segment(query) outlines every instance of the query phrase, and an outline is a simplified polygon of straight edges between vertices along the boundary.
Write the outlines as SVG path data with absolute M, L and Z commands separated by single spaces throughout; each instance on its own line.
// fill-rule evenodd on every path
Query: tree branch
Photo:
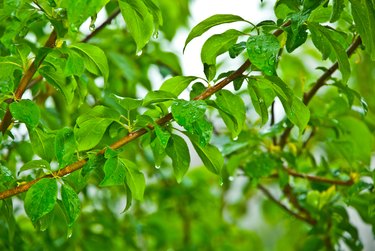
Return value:
M 308 175 L 309 174 L 304 174 L 296 172 L 293 170 L 289 168 L 284 168 L 284 169 L 288 174 L 292 176 L 301 178 L 316 182 L 326 183 L 334 185 L 345 186 L 350 186 L 354 184 L 354 180 L 352 179 L 350 179 L 346 181 L 330 179 L 324 177 Z
M 325 85 L 325 83 L 338 68 L 338 63 L 336 62 L 327 70 L 324 73 L 316 82 L 312 88 L 308 92 L 304 94 L 303 101 L 305 105 L 308 105 L 311 100 L 315 95 L 320 88 Z M 357 37 L 349 47 L 347 50 L 347 55 L 350 57 L 354 52 L 361 44 L 361 38 Z M 281 135 L 279 144 L 282 149 L 284 147 L 286 143 L 292 128 L 292 126 L 287 128 L 286 128 L 283 134 Z
M 36 179 L 28 182 L 20 186 L 1 192 L 0 193 L 0 200 L 16 195 L 20 193 L 25 192 L 34 184 L 39 180 L 44 178 L 61 177 L 71 173 L 80 169 L 87 163 L 87 159 L 83 159 L 76 162 L 63 168 L 48 175 L 43 176 Z M 242 74 L 251 64 L 250 60 L 246 60 L 237 70 L 215 85 L 209 88 L 204 92 L 200 95 L 195 98 L 195 100 L 201 100 L 205 99 L 209 97 L 216 92 L 223 88 L 235 79 L 243 75 Z M 111 145 L 110 148 L 117 149 L 147 133 L 149 131 L 144 128 L 142 128 L 127 135 Z M 159 125 L 163 125 L 167 123 L 173 119 L 172 113 L 169 113 L 155 122 Z M 282 35 L 283 30 L 279 29 L 272 33 L 276 36 Z M 282 25 L 282 27 L 290 26 L 290 21 L 289 21 Z M 98 154 L 104 154 L 106 147 L 98 152 Z M 149 125 L 148 128 L 153 131 L 153 126 Z
M 20 99 L 27 88 L 28 85 L 30 81 L 34 75 L 42 61 L 44 60 L 45 56 L 44 56 L 37 64 L 35 60 L 33 61 L 20 81 L 20 82 L 15 92 L 14 97 L 14 98 L 10 103 Z M 0 124 L 0 129 L 3 135 L 5 134 L 12 120 L 12 116 L 8 108 Z M 55 43 L 57 38 L 57 35 L 55 30 L 53 30 L 45 44 L 44 47 L 48 48 L 52 48 L 55 47 Z
M 317 222 L 313 219 L 307 218 L 294 212 L 287 207 L 278 200 L 263 186 L 259 184 L 258 187 L 267 197 L 281 208 L 294 217 L 311 225 L 315 225 L 316 223 Z

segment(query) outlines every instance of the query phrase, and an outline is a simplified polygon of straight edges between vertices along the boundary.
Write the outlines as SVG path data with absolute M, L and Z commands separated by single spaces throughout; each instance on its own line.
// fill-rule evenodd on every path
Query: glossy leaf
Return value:
M 61 188 L 61 193 L 62 203 L 64 207 L 67 218 L 68 226 L 69 228 L 73 226 L 74 223 L 77 219 L 80 213 L 80 201 L 77 194 L 74 190 L 73 188 L 66 184 L 63 184 Z
M 158 103 L 175 99 L 177 98 L 175 94 L 168 92 L 169 91 L 155 90 L 157 91 L 148 92 L 148 94 L 146 96 L 143 101 L 143 106 L 147 106 L 154 103 Z
M 73 130 L 70 128 L 63 128 L 57 132 L 55 140 L 55 155 L 59 163 L 60 167 L 63 167 L 71 163 L 73 159 L 76 148 L 76 143 Z
M 226 23 L 230 23 L 240 21 L 245 21 L 244 19 L 239 16 L 227 14 L 218 14 L 210 17 L 204 20 L 195 26 L 190 32 L 185 42 L 184 48 L 183 51 L 184 51 L 188 43 L 195 38 L 200 36 L 208 30 L 213 27 L 222 24 Z
M 175 95 L 176 96 L 180 95 L 189 85 L 191 82 L 197 79 L 197 77 L 193 76 L 178 76 L 167 79 L 162 85 L 161 84 L 160 90 L 169 92 Z
M 145 178 L 143 173 L 139 171 L 136 165 L 132 162 L 126 159 L 120 159 L 120 162 L 124 165 L 126 174 L 125 178 L 126 184 L 129 188 L 131 191 L 133 198 L 137 200 L 143 200 L 143 197 L 145 189 L 146 184 L 145 183 Z
M 194 147 L 194 148 L 204 164 L 207 169 L 213 173 L 219 175 L 221 175 L 221 171 L 223 167 L 224 163 L 224 159 L 221 153 L 218 149 L 218 148 L 213 145 L 209 144 L 202 146 L 196 137 L 192 135 L 188 135 Z
M 276 94 L 280 100 L 283 106 L 285 111 L 288 118 L 291 122 L 299 127 L 301 134 L 302 131 L 307 125 L 310 119 L 310 112 L 308 108 L 299 98 L 294 95 L 292 90 L 278 77 L 267 77 L 273 84 L 273 88 Z
M 127 97 L 124 97 L 124 98 L 118 101 L 118 102 L 124 109 L 129 111 L 134 110 L 141 106 L 143 102 L 142 100 L 138 99 L 131 98 Z
M 161 128 L 160 126 L 156 125 L 154 127 L 155 133 L 160 142 L 164 149 L 165 148 L 166 148 L 168 144 L 168 142 L 171 136 L 171 134 L 167 131 Z
M 349 60 L 344 47 L 346 43 L 345 42 L 339 33 L 326 27 L 319 25 L 320 24 L 309 22 L 308 26 L 312 36 L 312 40 L 315 46 L 320 50 L 322 54 L 324 59 L 328 57 L 332 60 L 337 58 L 339 69 L 343 77 L 343 81 L 345 84 L 348 80 L 350 75 L 350 65 Z
M 106 55 L 105 54 L 100 48 L 91 44 L 83 43 L 77 43 L 70 45 L 71 49 L 76 51 L 83 59 L 86 69 L 90 72 L 98 76 L 103 76 L 105 81 L 107 81 L 109 73 L 109 69 Z
M 292 14 L 290 18 L 291 20 L 291 24 L 290 26 L 286 28 L 287 34 L 286 48 L 289 53 L 293 52 L 294 50 L 304 43 L 307 39 L 307 26 L 303 23 L 307 20 L 308 16 L 307 14 L 299 13 L 295 13 L 297 14 Z
M 193 100 L 194 99 L 201 94 L 207 89 L 205 85 L 203 83 L 199 82 L 193 84 L 192 89 L 189 94 L 190 100 Z
M 271 76 L 276 74 L 276 68 L 277 58 L 280 47 L 279 42 L 275 36 L 270 34 L 261 34 L 263 35 L 253 36 L 249 37 L 246 45 L 249 59 L 252 63 L 255 66 L 265 73 L 264 74 Z
M 345 0 L 333 0 L 333 4 L 332 13 L 330 18 L 330 22 L 335 22 L 340 18 L 341 14 L 343 11 L 345 7 Z
M 190 156 L 189 149 L 184 139 L 178 135 L 172 134 L 171 138 L 166 149 L 166 152 L 168 156 L 172 159 L 172 164 L 177 182 L 179 183 L 181 182 L 183 177 L 186 173 L 190 165 Z
M 55 134 L 50 132 L 45 132 L 44 130 L 37 128 L 29 130 L 29 134 L 33 150 L 37 155 L 43 159 L 44 159 L 49 162 L 54 158 L 54 144 Z
M 125 181 L 125 178 L 126 172 L 124 163 L 120 161 L 121 160 L 117 157 L 112 157 L 108 159 L 107 159 L 105 163 L 103 168 L 105 175 L 104 179 L 101 181 L 100 186 L 104 187 L 106 186 L 110 186 L 123 185 Z
M 45 160 L 42 159 L 38 160 L 32 160 L 23 165 L 18 172 L 18 174 L 19 174 L 24 171 L 28 170 L 39 169 L 48 170 L 46 171 L 51 170 L 50 164 Z
M 38 125 L 40 117 L 40 111 L 38 107 L 33 101 L 29 100 L 19 100 L 21 101 L 11 103 L 9 106 L 9 109 L 11 113 L 14 118 L 15 119 L 25 123 L 25 124 L 31 128 L 33 128 Z
M 236 42 L 238 37 L 243 34 L 239 31 L 231 29 L 221 34 L 217 34 L 212 36 L 208 39 L 206 41 L 202 47 L 201 54 L 201 60 L 204 66 L 205 75 L 209 81 L 213 80 L 216 74 L 216 58 L 220 55 L 228 51 Z
M 31 220 L 34 224 L 42 217 L 52 211 L 55 206 L 56 202 L 57 194 L 57 181 L 54 179 L 42 179 L 36 183 L 27 191 L 25 199 L 25 210 L 27 214 Z
M 215 102 L 219 110 L 220 114 L 224 113 L 229 115 L 232 120 L 234 127 L 228 126 L 227 119 L 223 118 L 229 129 L 231 129 L 231 133 L 233 138 L 237 137 L 242 130 L 245 121 L 246 115 L 246 110 L 245 105 L 241 97 L 238 96 L 227 90 L 221 90 L 215 94 L 216 98 Z
M 374 1 L 370 0 L 350 0 L 352 13 L 355 24 L 358 31 L 362 39 L 364 46 L 365 44 L 365 49 L 370 56 L 372 60 L 375 60 L 375 35 L 373 31 L 373 27 L 375 27 L 375 5 Z
M 143 48 L 149 41 L 154 31 L 154 23 L 153 16 L 148 10 L 147 6 L 145 5 L 145 1 L 139 0 L 120 0 L 119 3 L 122 15 L 125 21 L 128 30 L 132 36 L 137 46 L 136 53 L 140 53 Z
M 262 125 L 266 124 L 268 120 L 269 116 L 269 113 L 268 108 L 270 107 L 274 100 L 276 96 L 276 94 L 274 90 L 271 82 L 264 78 L 250 78 L 249 80 L 248 89 L 255 111 L 258 113 L 261 118 L 262 122 Z
M 252 178 L 257 179 L 270 175 L 274 169 L 276 169 L 280 163 L 270 155 L 266 153 L 262 153 L 260 154 L 255 154 L 251 156 L 251 161 L 247 163 L 244 170 L 247 175 Z
M 189 132 L 199 137 L 199 141 L 202 146 L 206 145 L 209 141 L 212 133 L 213 128 L 211 124 L 205 120 L 204 116 L 207 106 L 205 102 L 200 100 L 184 101 L 186 100 L 175 100 L 172 105 L 172 114 L 175 120 L 178 124 L 182 126 Z
M 88 112 L 84 114 L 77 118 L 76 125 L 74 129 L 74 134 L 76 139 L 78 143 L 78 150 L 81 151 L 90 149 L 94 147 L 99 143 L 105 132 L 108 126 L 114 121 L 118 120 L 120 116 L 118 112 L 109 108 L 102 106 L 96 106 Z

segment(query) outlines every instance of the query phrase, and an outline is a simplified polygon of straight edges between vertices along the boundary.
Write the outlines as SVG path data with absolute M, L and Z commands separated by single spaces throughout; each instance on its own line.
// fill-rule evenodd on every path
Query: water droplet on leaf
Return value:
M 74 32 L 78 32 L 78 29 L 76 25 L 72 24 L 70 26 L 71 31 Z
M 238 140 L 238 136 L 237 136 L 233 138 L 233 141 L 237 141 Z
M 137 56 L 141 56 L 143 52 L 142 50 L 138 51 L 136 54 Z
M 67 231 L 67 239 L 71 238 L 73 231 L 71 227 L 69 227 Z
M 255 46 L 254 49 L 255 53 L 259 54 L 262 53 L 262 48 L 259 46 Z
M 160 166 L 159 165 L 155 165 L 156 170 L 157 169 L 160 169 Z
M 153 38 L 157 39 L 159 35 L 159 32 L 157 31 L 156 30 L 153 34 Z
M 234 179 L 234 177 L 233 176 L 229 176 L 228 179 L 229 181 L 233 181 Z
M 95 29 L 95 24 L 90 24 L 89 29 L 90 31 L 94 31 Z

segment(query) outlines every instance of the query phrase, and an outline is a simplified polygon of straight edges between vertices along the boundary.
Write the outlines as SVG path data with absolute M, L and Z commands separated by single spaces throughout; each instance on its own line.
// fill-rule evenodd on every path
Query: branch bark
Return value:
M 352 179 L 346 180 L 348 181 L 329 179 L 324 177 L 314 176 L 306 174 L 299 173 L 289 168 L 284 168 L 287 173 L 292 176 L 309 180 L 311 181 L 325 183 L 334 185 L 345 186 L 350 186 L 354 184 L 354 180 Z

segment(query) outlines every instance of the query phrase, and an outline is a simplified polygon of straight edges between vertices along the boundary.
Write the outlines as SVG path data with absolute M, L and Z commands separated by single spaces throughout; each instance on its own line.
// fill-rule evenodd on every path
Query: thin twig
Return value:
M 281 208 L 287 212 L 287 213 L 300 220 L 306 222 L 311 225 L 315 225 L 316 223 L 317 222 L 313 219 L 310 219 L 296 213 L 291 210 L 274 197 L 265 187 L 259 184 L 258 187 L 267 197 Z
M 326 183 L 334 185 L 345 186 L 350 186 L 354 184 L 354 180 L 352 179 L 350 179 L 346 181 L 330 179 L 323 177 L 318 176 L 314 176 L 306 174 L 299 173 L 289 168 L 284 168 L 284 169 L 288 174 L 292 176 L 301 178 L 316 182 Z

